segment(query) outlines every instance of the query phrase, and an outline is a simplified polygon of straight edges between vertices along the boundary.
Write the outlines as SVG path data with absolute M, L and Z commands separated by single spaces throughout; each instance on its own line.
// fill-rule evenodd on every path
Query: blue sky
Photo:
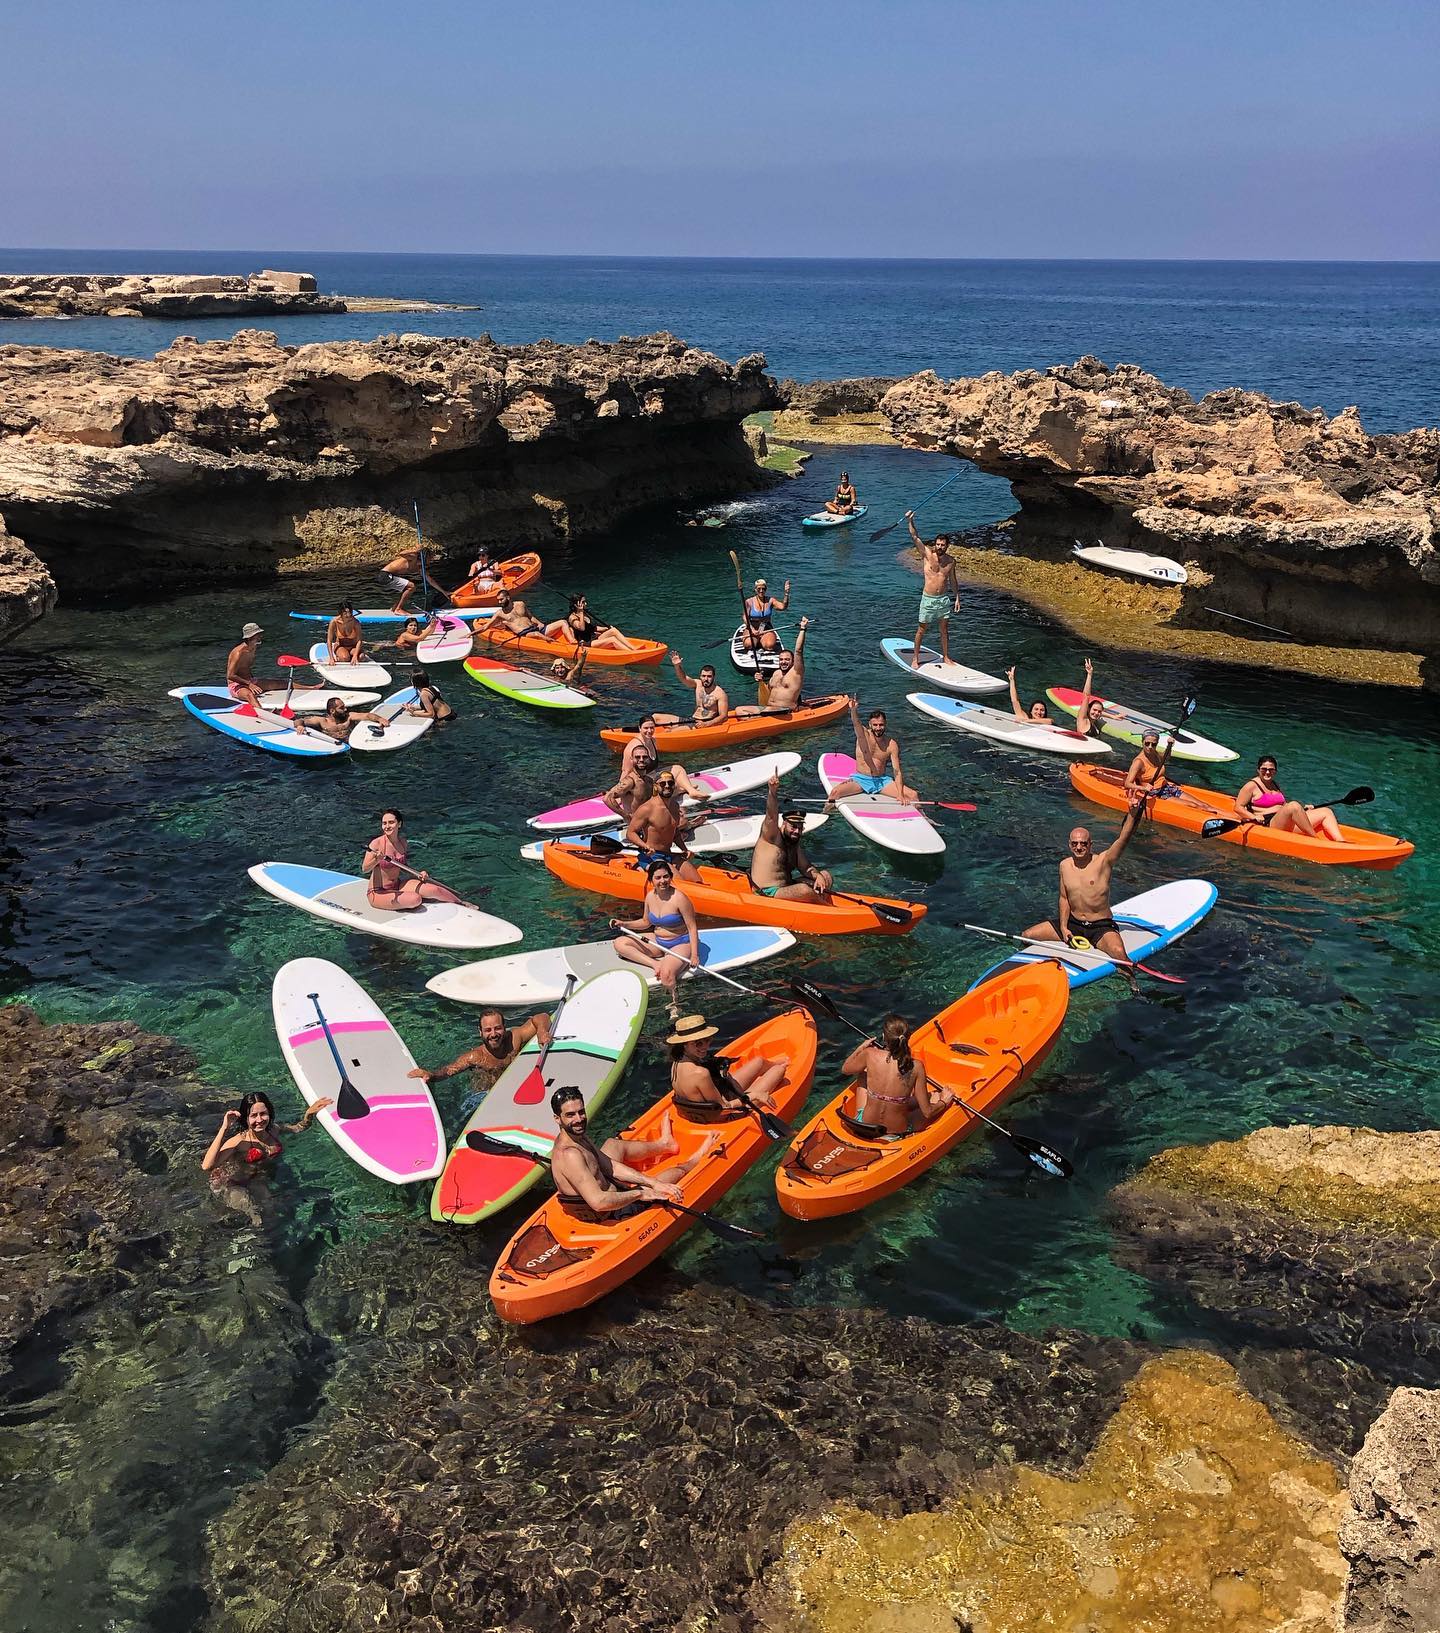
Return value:
M 5 8 L 0 241 L 11 246 L 240 248 L 260 244 L 339 250 L 641 254 L 1440 259 L 1439 7 L 1430 0 L 1252 0 L 1180 5 L 1168 0 L 1041 0 L 796 4 L 438 0 L 408 8 L 366 0 L 78 3 Z

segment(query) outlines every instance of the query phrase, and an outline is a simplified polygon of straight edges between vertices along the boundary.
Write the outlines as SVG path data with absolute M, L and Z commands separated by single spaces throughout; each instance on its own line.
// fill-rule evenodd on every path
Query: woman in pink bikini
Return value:
M 842 1064 L 843 1074 L 857 1074 L 855 1119 L 897 1137 L 911 1132 L 912 1111 L 918 1111 L 922 1128 L 956 1101 L 949 1089 L 931 1089 L 924 1067 L 910 1053 L 911 1026 L 902 1016 L 893 1013 L 884 1017 L 879 1040 L 865 1039 Z
M 1310 837 L 1322 837 L 1336 843 L 1344 842 L 1338 822 L 1330 808 L 1304 806 L 1300 802 L 1288 799 L 1276 784 L 1278 764 L 1274 756 L 1266 755 L 1258 761 L 1256 774 L 1238 792 L 1235 802 L 1236 814 L 1247 823 L 1267 826 L 1277 831 L 1296 831 Z
M 401 870 L 408 865 L 408 847 L 403 835 L 403 814 L 390 808 L 382 813 L 382 833 L 367 846 L 362 863 L 363 872 L 369 877 L 368 901 L 372 907 L 402 911 L 419 909 L 425 902 L 453 902 L 461 899 L 445 886 L 430 880 L 424 870 L 413 874 Z

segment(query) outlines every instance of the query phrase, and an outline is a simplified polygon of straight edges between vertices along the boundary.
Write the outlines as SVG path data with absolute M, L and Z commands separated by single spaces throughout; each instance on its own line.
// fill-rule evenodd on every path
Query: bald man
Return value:
M 1067 944 L 1079 936 L 1108 956 L 1119 960 L 1121 971 L 1134 985 L 1134 976 L 1128 967 L 1128 956 L 1111 908 L 1110 891 L 1113 868 L 1133 834 L 1144 806 L 1144 795 L 1133 798 L 1118 835 L 1107 849 L 1096 855 L 1089 830 L 1081 826 L 1071 830 L 1068 842 L 1069 855 L 1059 864 L 1058 926 L 1047 919 L 1023 932 L 1025 937 L 1040 940 L 1058 940 Z

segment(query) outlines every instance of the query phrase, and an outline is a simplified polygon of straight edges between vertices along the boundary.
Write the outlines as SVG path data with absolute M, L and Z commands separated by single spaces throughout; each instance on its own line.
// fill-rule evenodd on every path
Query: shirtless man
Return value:
M 855 751 L 856 773 L 833 788 L 828 795 L 824 810 L 832 813 L 837 801 L 860 794 L 885 795 L 900 801 L 913 803 L 919 795 L 904 782 L 898 741 L 888 733 L 887 718 L 883 710 L 872 710 L 865 725 L 860 721 L 857 697 L 853 693 L 848 698 L 852 723 L 855 733 Z
M 1132 795 L 1130 806 L 1115 842 L 1097 856 L 1088 829 L 1078 826 L 1068 834 L 1069 856 L 1059 864 L 1058 926 L 1048 919 L 1022 932 L 1028 940 L 1057 940 L 1069 946 L 1075 938 L 1082 938 L 1116 962 L 1134 991 L 1137 985 L 1109 899 L 1112 871 L 1132 836 L 1144 806 L 1144 795 Z
M 938 623 L 942 661 L 948 662 L 948 617 L 961 611 L 955 561 L 949 555 L 950 541 L 947 535 L 939 534 L 930 544 L 923 540 L 915 527 L 913 510 L 905 516 L 912 542 L 922 553 L 923 586 L 918 615 L 918 625 L 912 655 L 912 668 L 919 668 L 921 648 L 926 631 L 931 623 Z
M 662 1122 L 658 1141 L 628 1141 L 613 1137 L 597 1148 L 587 1134 L 588 1118 L 583 1095 L 574 1087 L 560 1087 L 551 1095 L 551 1108 L 559 1127 L 550 1158 L 556 1196 L 567 1213 L 586 1222 L 601 1223 L 606 1216 L 622 1214 L 639 1204 L 682 1200 L 677 1181 L 708 1156 L 721 1135 L 710 1135 L 690 1160 L 645 1174 L 630 1164 L 657 1161 L 678 1152 L 668 1114 Z
M 231 649 L 227 659 L 226 682 L 229 695 L 244 703 L 256 706 L 261 693 L 268 689 L 253 676 L 253 665 L 259 649 L 263 632 L 262 627 L 252 621 L 243 625 L 241 641 Z
M 524 601 L 517 599 L 507 590 L 501 589 L 497 595 L 497 610 L 491 622 L 500 624 L 519 636 L 544 633 L 545 626 L 535 618 Z
M 421 570 L 421 551 L 417 545 L 401 551 L 380 569 L 380 577 L 387 581 L 396 595 L 396 601 L 390 610 L 395 614 L 403 614 L 406 609 L 406 604 L 416 587 L 414 579 Z
M 625 831 L 625 839 L 639 848 L 638 865 L 646 870 L 659 857 L 674 863 L 676 875 L 684 880 L 699 881 L 700 875 L 682 838 L 683 818 L 673 772 L 661 771 L 654 776 L 651 797 L 634 808 Z
M 781 650 L 777 666 L 768 676 L 768 701 L 762 705 L 741 707 L 736 713 L 767 713 L 792 710 L 800 704 L 804 692 L 805 674 L 804 648 L 809 619 L 801 616 L 794 648 Z
M 841 471 L 834 498 L 826 503 L 825 509 L 832 514 L 850 514 L 857 507 L 857 494 L 847 472 Z
M 759 895 L 814 903 L 829 902 L 832 886 L 831 873 L 811 864 L 802 847 L 804 814 L 793 809 L 780 816 L 778 805 L 779 775 L 772 772 L 767 784 L 767 805 L 760 836 L 753 850 L 749 876 L 751 886 Z
M 314 714 L 293 720 L 293 729 L 303 736 L 312 730 L 341 742 L 347 742 L 356 727 L 364 722 L 379 729 L 378 735 L 385 730 L 389 723 L 384 716 L 346 706 L 339 698 L 331 698 L 323 714 Z
M 656 720 L 655 715 L 646 715 L 638 722 L 637 735 L 626 744 L 621 763 L 622 776 L 632 769 L 640 756 L 647 756 L 652 769 L 661 762 L 655 740 Z M 681 764 L 675 763 L 670 767 L 680 794 L 698 802 L 704 802 L 712 798 L 713 790 L 695 781 Z
M 717 683 L 715 665 L 708 663 L 701 668 L 698 678 L 693 678 L 685 673 L 682 654 L 673 651 L 671 659 L 677 678 L 682 684 L 694 688 L 694 707 L 691 718 L 699 723 L 712 725 L 722 723 L 731 713 L 728 695 Z M 679 715 L 658 713 L 653 716 L 655 723 L 660 725 L 679 724 Z
M 355 663 L 361 661 L 363 654 L 363 631 L 355 615 L 353 604 L 345 602 L 335 617 L 330 620 L 326 636 L 327 659 L 329 663 Z
M 887 1135 L 903 1135 L 911 1131 L 913 1114 L 918 1113 L 920 1127 L 929 1123 L 945 1109 L 957 1103 L 955 1095 L 948 1089 L 931 1087 L 924 1066 L 910 1052 L 911 1025 L 900 1014 L 885 1015 L 879 1039 L 867 1038 L 842 1062 L 841 1073 L 856 1076 L 854 1120 L 882 1129 Z
M 542 1049 L 550 1042 L 551 1020 L 548 1013 L 538 1012 L 515 1028 L 508 1027 L 501 1011 L 492 1008 L 482 1011 L 478 1022 L 481 1041 L 474 1047 L 465 1051 L 443 1068 L 428 1070 L 418 1066 L 407 1075 L 424 1080 L 427 1085 L 468 1071 L 472 1073 L 472 1090 L 478 1094 L 487 1091 L 516 1056 L 523 1045 L 533 1038 Z

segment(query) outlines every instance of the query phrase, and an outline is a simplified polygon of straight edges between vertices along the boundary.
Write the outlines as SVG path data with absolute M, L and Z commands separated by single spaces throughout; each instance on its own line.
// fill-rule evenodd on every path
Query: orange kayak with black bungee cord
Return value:
M 948 1089 L 988 1116 L 1046 1059 L 1058 1038 L 1069 1002 L 1070 982 L 1058 962 L 1046 960 L 1008 971 L 967 993 L 912 1034 L 911 1049 L 932 1083 Z M 852 1117 L 858 1098 L 853 1081 L 798 1133 L 775 1176 L 780 1208 L 797 1219 L 814 1220 L 857 1211 L 905 1186 L 984 1124 L 962 1105 L 948 1107 L 926 1126 L 902 1137 L 867 1137 Z M 956 1052 L 957 1043 L 980 1052 Z
M 695 1223 L 686 1215 L 658 1205 L 596 1224 L 574 1217 L 554 1195 L 518 1229 L 501 1254 L 489 1283 L 497 1313 L 511 1323 L 530 1323 L 586 1306 L 617 1288 L 659 1255 Z M 619 1134 L 624 1140 L 655 1141 L 668 1114 L 677 1152 L 635 1164 L 641 1171 L 662 1169 L 692 1158 L 713 1133 L 721 1136 L 707 1156 L 677 1182 L 685 1206 L 706 1211 L 747 1173 L 769 1144 L 756 1117 L 744 1112 L 717 1122 L 692 1122 L 676 1109 L 669 1092 Z M 731 1068 L 757 1056 L 788 1063 L 786 1074 L 772 1101 L 775 1112 L 786 1121 L 796 1116 L 810 1091 L 818 1042 L 814 1022 L 806 1011 L 797 1008 L 755 1027 L 718 1052 Z
M 488 607 L 497 605 L 499 592 L 503 589 L 513 593 L 526 588 L 538 581 L 542 567 L 540 554 L 533 552 L 526 552 L 497 564 L 500 582 L 483 584 L 477 579 L 471 579 L 456 589 L 451 599 L 453 605 L 459 607 Z
M 803 700 L 794 709 L 774 712 L 732 713 L 723 721 L 715 724 L 687 721 L 657 727 L 655 735 L 656 747 L 664 751 L 682 753 L 688 750 L 724 747 L 782 733 L 803 730 L 835 721 L 848 713 L 848 699 L 842 694 Z M 606 727 L 600 732 L 601 739 L 614 748 L 622 749 L 638 734 L 637 727 Z
M 1292 831 L 1277 831 L 1259 824 L 1249 824 L 1212 837 L 1255 850 L 1328 865 L 1345 865 L 1381 870 L 1393 869 L 1415 852 L 1413 842 L 1369 830 L 1340 825 L 1341 843 Z M 1182 797 L 1147 800 L 1146 815 L 1155 822 L 1198 835 L 1207 819 L 1236 817 L 1234 796 L 1197 786 L 1178 784 Z M 1074 790 L 1095 804 L 1123 812 L 1129 808 L 1122 771 L 1075 764 L 1069 769 Z
M 727 921 L 778 926 L 800 932 L 823 935 L 866 933 L 906 934 L 927 914 L 927 904 L 848 893 L 825 903 L 764 896 L 754 890 L 745 872 L 718 866 L 697 866 L 700 882 L 676 877 L 676 887 L 687 895 L 699 915 Z M 643 901 L 649 878 L 633 852 L 613 854 L 591 850 L 588 841 L 551 840 L 544 844 L 541 856 L 548 870 L 566 884 L 628 901 Z M 872 902 L 905 918 L 892 923 L 875 911 Z
M 493 619 L 487 622 L 478 622 L 473 626 L 477 637 L 498 649 L 573 660 L 581 649 L 574 640 L 537 634 L 518 635 Z M 635 637 L 626 637 L 630 645 L 620 648 L 590 644 L 583 648 L 587 655 L 587 664 L 594 666 L 634 666 L 658 664 L 668 651 L 666 643 Z

